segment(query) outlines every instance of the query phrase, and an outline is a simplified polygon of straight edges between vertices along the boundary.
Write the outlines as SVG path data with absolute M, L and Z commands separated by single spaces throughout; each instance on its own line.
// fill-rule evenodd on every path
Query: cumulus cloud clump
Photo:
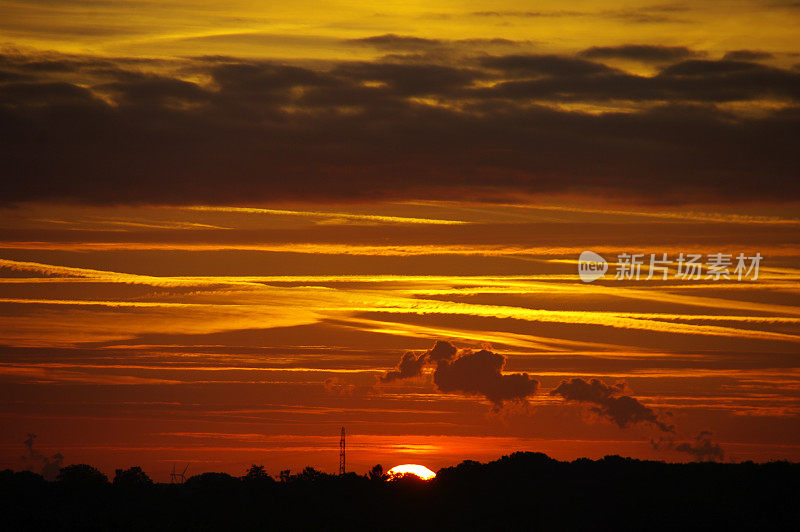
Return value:
M 465 350 L 456 358 L 438 360 L 434 375 L 434 382 L 440 391 L 482 396 L 488 399 L 499 409 L 505 401 L 520 401 L 536 393 L 539 382 L 525 373 L 516 373 L 505 375 L 502 372 L 506 359 L 503 355 L 483 349 L 476 352 Z
M 538 388 L 539 382 L 526 373 L 503 374 L 503 370 L 506 360 L 506 356 L 484 349 L 474 352 L 468 349 L 459 350 L 448 341 L 437 341 L 434 347 L 418 355 L 411 352 L 406 352 L 395 369 L 389 371 L 381 378 L 381 382 L 391 382 L 421 375 L 423 368 L 427 365 L 435 366 L 433 381 L 439 391 L 444 392 L 484 397 L 493 403 L 495 409 L 501 408 L 504 403 L 512 401 L 525 401 L 527 397 L 534 395 Z
M 422 374 L 422 370 L 426 362 L 426 353 L 418 355 L 412 352 L 405 352 L 402 357 L 396 368 L 387 372 L 381 379 L 382 382 L 392 382 L 397 380 L 410 378 L 418 376 Z
M 674 427 L 661 421 L 655 411 L 644 405 L 637 399 L 624 393 L 626 387 L 622 384 L 607 385 L 598 379 L 591 379 L 587 381 L 581 378 L 574 378 L 567 381 L 562 381 L 559 386 L 549 393 L 553 396 L 561 396 L 565 401 L 589 404 L 592 411 L 613 422 L 621 428 L 626 428 L 637 423 L 649 423 L 665 432 L 674 432 Z

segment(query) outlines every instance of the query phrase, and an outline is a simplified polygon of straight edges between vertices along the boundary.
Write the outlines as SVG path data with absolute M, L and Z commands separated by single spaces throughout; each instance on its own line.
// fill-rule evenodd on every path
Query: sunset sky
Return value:
M 348 469 L 363 473 L 374 464 L 420 463 L 434 470 L 466 459 L 489 460 L 517 450 L 540 451 L 560 460 L 616 454 L 649 459 L 800 460 L 800 20 L 800 2 L 762 0 L 664 3 L 655 1 L 327 2 L 0 0 L 0 467 L 40 469 L 42 460 L 60 452 L 65 463 L 89 463 L 105 471 L 139 465 L 156 480 L 167 481 L 172 467 L 240 474 L 253 462 L 273 473 L 309 465 L 335 473 L 341 426 L 348 431 Z M 730 279 L 677 277 L 679 254 L 732 254 Z M 578 279 L 578 256 L 590 249 L 610 262 L 606 277 L 588 284 Z M 645 255 L 641 279 L 614 279 L 622 253 Z M 757 280 L 733 275 L 737 254 L 762 256 Z M 670 258 L 667 279 L 648 275 L 650 253 Z M 35 434 L 36 457 L 22 458 L 29 433 Z

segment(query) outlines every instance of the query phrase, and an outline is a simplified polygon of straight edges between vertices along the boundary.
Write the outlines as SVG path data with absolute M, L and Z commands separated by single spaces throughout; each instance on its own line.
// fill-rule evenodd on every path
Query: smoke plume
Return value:
M 57 452 L 50 457 L 45 456 L 41 452 L 34 448 L 34 441 L 37 436 L 36 434 L 28 434 L 28 438 L 23 443 L 25 446 L 25 454 L 21 457 L 22 461 L 26 464 L 25 468 L 29 470 L 39 472 L 46 480 L 51 481 L 55 480 L 63 464 L 63 455 Z

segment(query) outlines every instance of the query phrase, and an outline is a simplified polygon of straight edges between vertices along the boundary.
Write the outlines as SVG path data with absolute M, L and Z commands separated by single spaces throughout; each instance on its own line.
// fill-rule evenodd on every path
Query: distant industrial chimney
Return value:
M 340 447 L 339 475 L 344 475 L 345 473 L 345 429 L 343 426 L 341 430 Z

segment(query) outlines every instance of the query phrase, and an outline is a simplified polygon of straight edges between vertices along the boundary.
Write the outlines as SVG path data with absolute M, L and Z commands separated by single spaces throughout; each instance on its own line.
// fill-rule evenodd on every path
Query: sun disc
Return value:
M 407 474 L 411 474 L 416 476 L 423 480 L 429 480 L 435 477 L 436 473 L 424 466 L 416 464 L 403 464 L 391 468 L 387 473 L 390 480 L 392 479 L 401 477 Z

